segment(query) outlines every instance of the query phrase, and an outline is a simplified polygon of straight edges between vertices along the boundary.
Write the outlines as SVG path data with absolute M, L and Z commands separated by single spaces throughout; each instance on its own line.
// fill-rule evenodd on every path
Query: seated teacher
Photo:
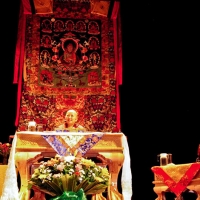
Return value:
M 74 110 L 69 110 L 66 112 L 65 119 L 64 123 L 57 127 L 56 128 L 55 130 L 74 132 L 84 132 L 87 130 L 84 127 L 78 124 L 77 125 L 78 117 L 78 113 Z

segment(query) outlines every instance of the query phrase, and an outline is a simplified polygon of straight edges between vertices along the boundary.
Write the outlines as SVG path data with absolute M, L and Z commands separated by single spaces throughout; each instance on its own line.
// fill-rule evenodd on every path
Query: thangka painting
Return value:
M 58 87 L 73 87 L 77 88 L 98 87 L 102 87 L 101 81 L 102 77 L 101 70 L 101 25 L 100 20 L 63 19 L 57 18 L 41 18 L 40 21 L 40 56 L 40 67 L 38 77 L 40 87 L 41 86 L 47 86 L 55 88 Z
M 109 70 L 113 63 L 110 63 L 108 59 L 109 43 L 109 29 L 102 29 L 102 26 L 109 28 L 107 19 L 103 21 L 98 19 L 83 19 L 58 18 L 55 16 L 44 17 L 34 16 L 29 16 L 27 19 L 27 31 L 30 35 L 27 39 L 27 56 L 26 58 L 27 66 L 29 70 L 27 74 L 27 84 L 30 88 L 31 92 L 35 94 L 44 93 L 52 95 L 65 94 L 104 94 L 110 94 L 109 85 L 110 75 Z M 31 58 L 30 55 L 29 50 L 31 53 Z
M 27 130 L 28 121 L 35 120 L 37 124 L 43 124 L 44 130 L 50 131 L 63 122 L 64 116 L 68 109 L 73 109 L 77 111 L 79 115 L 79 123 L 85 127 L 89 131 L 98 131 L 117 132 L 116 114 L 116 79 L 114 49 L 113 22 L 108 18 L 90 14 L 90 12 L 84 12 L 89 9 L 87 4 L 83 4 L 79 13 L 70 11 L 66 9 L 67 7 L 57 1 L 54 5 L 54 15 L 26 15 L 26 35 L 25 48 L 24 75 L 18 131 Z

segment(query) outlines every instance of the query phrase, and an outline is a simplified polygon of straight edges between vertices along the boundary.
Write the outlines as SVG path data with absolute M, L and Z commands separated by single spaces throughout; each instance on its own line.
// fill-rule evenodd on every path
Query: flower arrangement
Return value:
M 103 193 L 107 189 L 109 182 L 109 178 L 110 176 L 107 168 L 97 165 L 92 160 L 81 157 L 69 156 L 57 156 L 47 161 L 41 161 L 39 167 L 35 169 L 29 181 L 29 190 L 33 187 L 41 191 L 54 197 L 62 196 L 67 195 L 71 192 L 79 194 L 83 191 L 82 195 L 81 200 L 85 200 L 87 195 Z M 65 193 L 68 192 L 68 194 Z
M 4 143 L 0 142 L 0 154 L 3 158 L 3 164 L 7 164 L 8 159 L 10 152 L 11 148 L 11 144 L 9 143 Z
M 0 142 L 0 155 L 7 156 L 10 154 L 11 146 L 11 144 L 9 143 L 4 143 Z

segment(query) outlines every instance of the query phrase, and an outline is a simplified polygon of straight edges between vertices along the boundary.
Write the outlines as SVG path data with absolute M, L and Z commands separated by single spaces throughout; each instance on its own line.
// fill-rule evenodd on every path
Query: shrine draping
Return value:
M 33 13 L 33 9 L 27 0 L 21 1 L 21 8 L 19 18 L 19 27 L 16 47 L 14 83 L 18 85 L 18 100 L 15 126 L 16 124 L 18 131 L 27 130 L 27 125 L 28 121 L 33 120 L 38 124 L 43 124 L 45 131 L 52 130 L 61 123 L 65 112 L 69 109 L 74 109 L 78 111 L 79 115 L 79 123 L 84 126 L 90 131 L 101 131 L 118 132 L 120 129 L 120 112 L 119 85 L 122 84 L 121 26 L 119 11 L 120 8 L 119 1 L 114 4 L 111 17 L 92 14 L 91 9 L 90 1 L 77 1 L 75 2 L 54 0 L 52 6 L 53 12 L 45 12 Z M 66 47 L 70 44 L 74 49 L 74 55 L 67 53 Z

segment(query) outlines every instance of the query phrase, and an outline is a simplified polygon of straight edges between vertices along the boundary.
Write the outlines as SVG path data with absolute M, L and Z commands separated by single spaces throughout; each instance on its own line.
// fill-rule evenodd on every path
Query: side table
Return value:
M 197 195 L 197 200 L 200 200 L 200 163 L 190 163 L 188 164 L 181 164 L 179 165 L 169 164 L 165 166 L 155 166 L 151 168 L 154 174 L 154 182 L 153 180 L 154 187 L 153 189 L 157 196 L 156 200 L 164 200 L 164 193 L 168 191 L 173 192 L 176 196 L 175 200 L 180 200 L 182 199 L 181 195 L 186 189 L 193 190 Z

